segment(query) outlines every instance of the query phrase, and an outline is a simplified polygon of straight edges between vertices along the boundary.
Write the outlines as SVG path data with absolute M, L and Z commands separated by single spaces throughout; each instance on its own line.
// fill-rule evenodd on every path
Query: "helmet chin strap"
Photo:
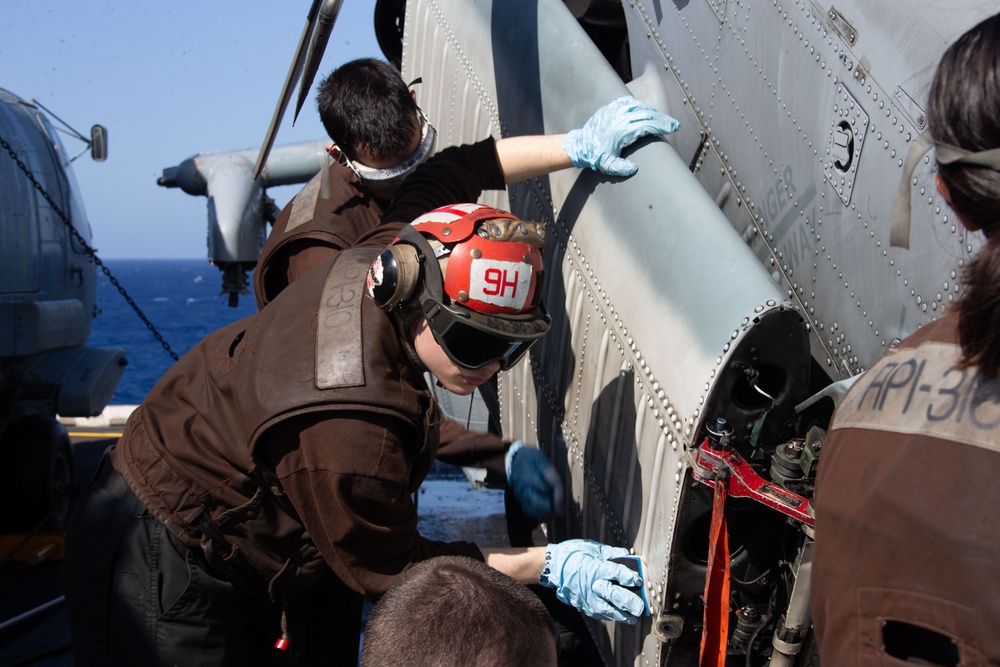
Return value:
M 393 311 L 392 317 L 400 342 L 410 361 L 420 372 L 427 372 L 428 370 L 426 366 L 417 353 L 413 344 L 415 336 L 414 330 L 417 320 L 417 316 L 422 316 L 422 311 L 418 309 L 406 308 Z
M 435 281 L 437 285 L 442 285 L 442 275 L 432 248 L 423 236 L 410 225 L 406 225 L 399 231 L 399 238 L 406 241 L 417 248 L 422 272 L 429 274 L 420 277 L 414 294 L 405 302 L 391 312 L 402 345 L 411 362 L 423 373 L 429 370 L 419 357 L 413 345 L 415 337 L 414 329 L 418 318 L 423 316 L 422 303 L 425 291 L 428 287 L 428 280 Z

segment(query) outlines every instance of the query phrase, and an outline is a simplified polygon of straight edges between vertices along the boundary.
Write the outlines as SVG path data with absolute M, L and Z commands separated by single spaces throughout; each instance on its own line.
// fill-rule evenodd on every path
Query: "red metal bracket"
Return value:
M 762 478 L 734 448 L 727 446 L 717 449 L 710 446 L 708 437 L 694 454 L 694 478 L 708 486 L 713 486 L 715 479 L 722 478 L 726 479 L 726 490 L 729 497 L 738 497 L 749 498 L 761 503 L 811 527 L 814 527 L 814 519 L 809 512 L 809 500 Z

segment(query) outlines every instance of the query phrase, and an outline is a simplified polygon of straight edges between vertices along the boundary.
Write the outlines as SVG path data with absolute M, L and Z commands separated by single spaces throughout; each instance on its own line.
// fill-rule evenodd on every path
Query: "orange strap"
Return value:
M 728 536 L 724 511 L 726 488 L 724 480 L 715 480 L 711 527 L 709 539 L 708 566 L 704 596 L 705 603 L 699 667 L 724 667 L 725 663 L 728 634 L 730 581 Z

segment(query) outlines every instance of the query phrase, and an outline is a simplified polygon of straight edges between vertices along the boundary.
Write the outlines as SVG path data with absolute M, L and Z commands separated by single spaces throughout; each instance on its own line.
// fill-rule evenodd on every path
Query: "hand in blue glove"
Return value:
M 628 549 L 613 547 L 589 540 L 575 539 L 548 545 L 545 556 L 545 564 L 539 583 L 544 586 L 556 589 L 556 595 L 561 601 L 574 607 L 593 618 L 635 624 L 645 610 L 645 604 L 639 596 L 623 587 L 641 586 L 643 582 L 635 571 L 619 563 L 614 563 L 609 559 L 629 555 Z
M 670 134 L 679 128 L 679 121 L 630 96 L 622 96 L 601 108 L 587 121 L 583 128 L 570 131 L 563 140 L 563 147 L 575 167 L 588 168 L 615 176 L 630 176 L 637 172 L 637 164 L 620 157 L 622 150 L 644 136 Z
M 508 486 L 518 499 L 528 516 L 539 517 L 550 515 L 562 506 L 562 486 L 557 472 L 543 452 L 536 448 L 527 446 L 521 441 L 515 441 L 508 450 L 505 457 L 505 465 Z

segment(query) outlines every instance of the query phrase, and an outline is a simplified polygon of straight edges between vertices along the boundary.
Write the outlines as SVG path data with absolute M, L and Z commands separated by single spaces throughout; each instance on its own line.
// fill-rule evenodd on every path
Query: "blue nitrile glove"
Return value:
M 528 446 L 521 441 L 515 441 L 508 450 L 505 457 L 505 467 L 507 478 L 507 484 L 520 502 L 525 513 L 534 517 L 540 517 L 550 515 L 562 506 L 562 485 L 557 472 L 544 453 L 537 448 Z
M 539 583 L 544 586 L 555 589 L 558 599 L 597 619 L 635 624 L 646 609 L 642 598 L 623 587 L 641 586 L 643 582 L 635 571 L 619 563 L 614 563 L 609 559 L 630 555 L 627 549 L 605 545 L 591 540 L 575 539 L 548 545 L 545 556 L 545 564 Z
M 614 176 L 630 176 L 637 172 L 637 164 L 620 157 L 621 151 L 642 137 L 652 135 L 667 135 L 679 129 L 679 121 L 630 96 L 621 96 L 599 109 L 586 123 L 583 128 L 570 131 L 564 138 L 562 144 L 573 165 L 578 168 L 588 168 Z

